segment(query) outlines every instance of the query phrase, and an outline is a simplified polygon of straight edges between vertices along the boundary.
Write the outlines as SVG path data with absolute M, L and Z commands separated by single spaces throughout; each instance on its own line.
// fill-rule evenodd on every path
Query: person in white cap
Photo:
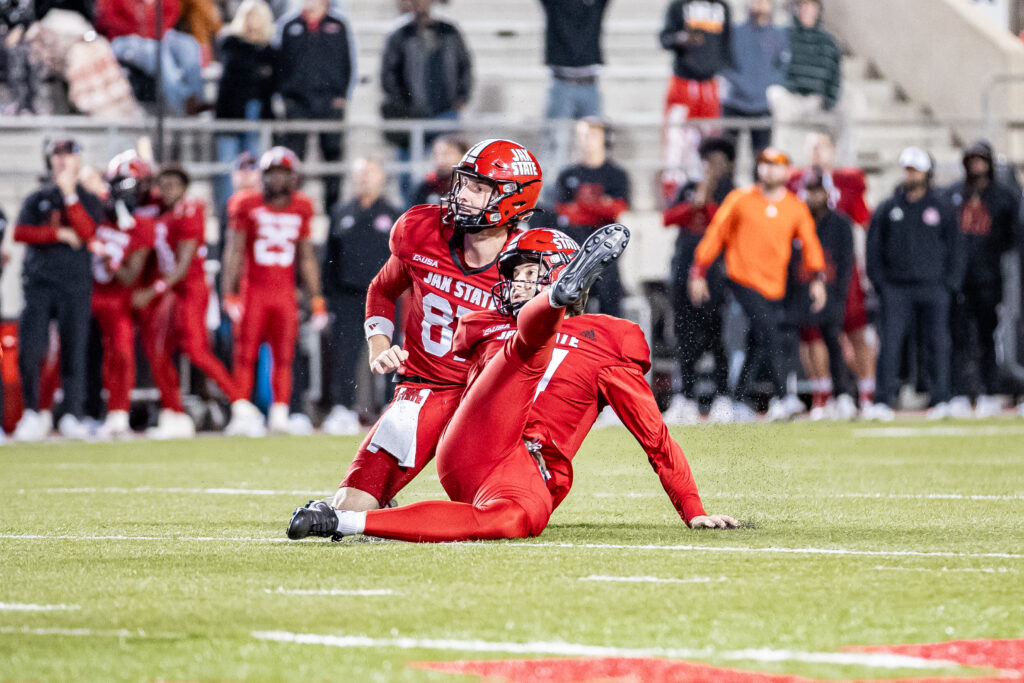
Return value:
M 932 419 L 949 418 L 950 368 L 950 348 L 949 309 L 951 294 L 959 288 L 963 275 L 963 251 L 960 247 L 960 232 L 952 208 L 932 186 L 934 163 L 930 155 L 920 148 L 910 147 L 901 152 L 899 162 L 904 171 L 904 179 L 892 196 L 880 205 L 873 216 L 867 242 L 867 273 L 880 297 L 878 379 L 875 405 L 868 417 L 887 421 L 894 418 L 890 403 L 898 390 L 898 371 L 903 348 L 909 332 L 917 326 L 925 346 L 931 406 L 927 416 Z

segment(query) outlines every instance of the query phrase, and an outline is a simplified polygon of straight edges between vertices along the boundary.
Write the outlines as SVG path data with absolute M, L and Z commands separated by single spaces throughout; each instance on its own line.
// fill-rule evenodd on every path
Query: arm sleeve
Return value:
M 876 289 L 884 287 L 884 266 L 883 247 L 887 225 L 889 207 L 888 203 L 883 203 L 875 212 L 871 220 L 867 235 L 865 257 L 865 268 L 868 278 Z
M 683 28 L 679 21 L 680 14 L 676 2 L 671 2 L 666 11 L 664 26 L 659 36 L 660 42 L 664 49 L 673 50 L 679 49 L 675 42 L 675 34 Z
M 821 272 L 825 270 L 824 252 L 817 234 L 814 220 L 805 204 L 799 203 L 798 208 L 798 219 L 796 235 L 801 241 L 803 247 L 802 251 L 804 268 L 809 272 Z
M 41 215 L 37 208 L 36 195 L 32 195 L 23 203 L 16 221 L 13 236 L 13 240 L 27 244 L 45 244 L 57 242 L 57 228 L 49 223 L 46 216 Z
M 836 261 L 836 273 L 837 283 L 839 291 L 845 294 L 848 290 L 850 279 L 852 277 L 855 257 L 854 250 L 853 234 L 854 226 L 847 220 L 843 217 L 842 221 L 843 225 L 842 239 L 840 248 L 840 252 Z M 842 303 L 845 303 L 845 295 Z
M 407 102 L 407 97 L 403 92 L 402 81 L 402 54 L 398 30 L 388 36 L 382 53 L 381 76 L 381 87 L 384 94 L 384 101 L 392 106 L 400 104 L 404 107 Z M 392 116 L 397 112 L 391 112 Z
M 703 237 L 696 247 L 694 258 L 694 266 L 702 276 L 718 257 L 725 246 L 735 220 L 735 214 L 738 209 L 738 195 L 735 191 L 728 195 L 719 209 L 714 215 Z
M 366 323 L 374 322 L 378 324 L 379 333 L 393 338 L 395 306 L 398 299 L 412 284 L 408 274 L 399 259 L 392 255 L 370 283 L 367 292 L 365 315 Z M 372 332 L 369 323 L 366 328 L 367 333 Z
M 464 104 L 470 99 L 473 81 L 472 58 L 468 50 L 462 35 L 457 30 L 454 36 L 457 46 L 457 55 L 458 69 L 456 87 L 456 104 Z
M 826 86 L 825 101 L 825 110 L 832 110 L 840 98 L 841 84 L 841 55 L 833 39 L 830 44 L 827 57 L 829 61 L 828 67 L 830 75 Z
M 966 252 L 963 235 L 959 227 L 959 222 L 951 206 L 945 206 L 942 210 L 944 233 L 948 248 L 946 270 L 946 284 L 950 291 L 957 291 L 962 287 L 966 268 Z
M 620 419 L 641 445 L 660 480 L 673 505 L 687 525 L 695 516 L 706 515 L 688 462 L 679 444 L 672 439 L 664 423 L 653 395 L 639 368 L 626 366 L 611 366 L 601 370 L 598 376 L 599 389 Z

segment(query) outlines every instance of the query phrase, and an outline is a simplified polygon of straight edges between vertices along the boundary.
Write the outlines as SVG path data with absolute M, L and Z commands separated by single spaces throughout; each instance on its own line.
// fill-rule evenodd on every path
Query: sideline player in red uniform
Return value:
M 259 345 L 265 341 L 270 344 L 273 360 L 272 382 L 273 398 L 267 425 L 272 432 L 285 432 L 288 428 L 288 406 L 292 388 L 292 366 L 298 329 L 298 305 L 295 292 L 295 261 L 312 304 L 314 326 L 321 330 L 327 323 L 326 305 L 321 295 L 319 270 L 310 239 L 310 222 L 314 212 L 311 198 L 298 190 L 300 163 L 294 153 L 283 147 L 273 147 L 261 156 L 262 192 L 250 192 L 232 204 L 228 242 L 224 262 L 224 306 L 235 325 L 234 373 L 238 391 L 243 396 L 250 396 L 254 379 L 254 366 Z M 258 436 L 266 433 L 262 418 L 251 404 L 237 403 L 225 433 Z M 245 271 L 245 290 L 240 291 L 243 263 Z
M 569 305 L 581 309 L 587 291 L 602 269 L 623 253 L 629 232 L 615 223 L 596 231 L 578 251 L 575 242 L 561 232 L 545 229 L 530 230 L 513 241 L 501 257 L 502 281 L 496 289 L 501 311 L 469 314 L 461 321 L 456 336 L 456 351 L 473 358 L 468 387 L 438 446 L 438 469 L 441 482 L 452 501 L 427 501 L 393 509 L 364 512 L 336 511 L 320 500 L 295 511 L 288 529 L 288 537 L 366 535 L 410 541 L 442 542 L 536 536 L 546 527 L 551 512 L 566 496 L 572 484 L 571 461 L 596 418 L 602 402 L 611 406 L 642 445 L 678 513 L 692 527 L 726 528 L 738 525 L 732 517 L 705 513 L 688 464 L 678 444 L 671 439 L 643 373 L 650 367 L 648 347 L 639 328 L 633 323 L 608 316 L 584 314 L 563 319 Z
M 237 411 L 251 409 L 245 397 L 238 389 L 231 375 L 212 352 L 206 327 L 206 315 L 210 294 L 203 265 L 206 256 L 205 235 L 205 206 L 202 201 L 186 196 L 190 178 L 185 170 L 177 164 L 163 167 L 157 177 L 161 213 L 156 220 L 155 265 L 150 283 L 135 292 L 133 299 L 138 308 L 156 307 L 156 315 L 164 329 L 161 342 L 154 345 L 153 351 L 158 360 L 151 358 L 154 379 L 161 392 L 161 401 L 165 410 L 184 415 L 179 376 L 173 360 L 173 353 L 178 349 L 190 358 L 191 362 L 218 385 Z M 189 435 L 176 433 L 176 429 L 162 429 L 159 424 L 150 436 L 168 438 Z
M 136 364 L 132 306 L 132 291 L 143 270 L 154 243 L 155 231 L 152 219 L 144 216 L 132 216 L 140 198 L 139 167 L 124 163 L 116 156 L 106 173 L 110 188 L 104 220 L 98 227 L 89 248 L 93 256 L 93 274 L 95 282 L 92 295 L 92 311 L 100 328 L 103 350 L 102 373 L 103 386 L 108 392 L 108 412 L 104 422 L 97 431 L 96 436 L 103 439 L 128 437 L 131 432 L 129 423 L 130 393 L 135 383 Z
M 520 223 L 532 214 L 542 187 L 542 171 L 535 157 L 521 145 L 510 140 L 490 139 L 475 144 L 453 170 L 453 185 L 440 205 L 418 205 L 399 217 L 390 235 L 391 256 L 372 282 L 367 293 L 365 326 L 371 370 L 379 375 L 397 371 L 399 382 L 393 400 L 361 445 L 332 503 L 337 509 L 372 510 L 386 504 L 433 459 L 439 436 L 458 406 L 464 389 L 469 363 L 452 353 L 456 321 L 469 312 L 493 308 L 491 289 L 498 282 L 497 258 Z M 406 290 L 412 290 L 405 322 L 404 348 L 393 344 L 395 303 Z

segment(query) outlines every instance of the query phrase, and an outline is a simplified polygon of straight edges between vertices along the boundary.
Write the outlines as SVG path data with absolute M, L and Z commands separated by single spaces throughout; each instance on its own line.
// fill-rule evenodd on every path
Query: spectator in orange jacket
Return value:
M 734 395 L 736 402 L 743 401 L 758 369 L 766 362 L 770 372 L 772 395 L 768 414 L 769 420 L 785 419 L 791 416 L 782 399 L 785 393 L 779 327 L 793 240 L 801 239 L 804 268 L 815 276 L 810 288 L 812 312 L 819 312 L 827 302 L 823 278 L 825 266 L 823 251 L 817 236 L 814 221 L 806 205 L 785 188 L 790 166 L 788 156 L 777 149 L 767 147 L 758 158 L 757 171 L 759 182 L 753 186 L 736 190 L 726 197 L 696 249 L 688 286 L 691 302 L 699 306 L 711 298 L 705 274 L 723 250 L 728 287 L 749 318 L 752 349 L 745 361 Z

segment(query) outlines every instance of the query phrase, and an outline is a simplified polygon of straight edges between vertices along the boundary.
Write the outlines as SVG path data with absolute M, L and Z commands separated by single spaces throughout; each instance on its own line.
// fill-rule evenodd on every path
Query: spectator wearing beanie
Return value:
M 906 340 L 916 322 L 928 348 L 927 356 L 931 390 L 929 418 L 940 419 L 950 416 L 950 344 L 949 310 L 952 294 L 959 290 L 963 277 L 963 243 L 954 212 L 943 196 L 932 187 L 933 162 L 928 152 L 912 146 L 899 156 L 905 179 L 891 197 L 878 206 L 872 219 L 867 241 L 867 274 L 880 298 L 879 348 L 875 404 L 869 413 L 870 418 L 888 421 L 893 419 L 892 402 L 896 398 L 900 360 Z
M 280 23 L 280 35 L 277 88 L 283 98 L 286 119 L 308 119 L 339 122 L 344 119 L 347 102 L 356 82 L 356 48 L 349 24 L 343 17 L 330 11 L 329 0 L 304 0 L 301 13 L 284 17 Z M 326 162 L 341 161 L 343 154 L 342 133 L 319 133 L 320 154 Z M 340 178 L 338 174 L 328 174 L 324 179 L 324 210 L 328 213 L 340 197 Z M 289 133 L 281 136 L 280 144 L 289 148 L 304 160 L 306 156 L 307 133 Z
M 788 59 L 786 60 L 782 85 L 771 86 L 766 93 L 774 119 L 773 144 L 786 149 L 800 150 L 807 131 L 805 120 L 817 118 L 835 109 L 840 96 L 841 84 L 841 56 L 834 37 L 821 27 L 821 0 L 798 0 L 792 25 L 787 32 Z
M 952 390 L 955 396 L 949 405 L 954 418 L 970 416 L 969 396 L 977 396 L 975 409 L 978 417 L 990 417 L 1000 412 L 1000 402 L 994 395 L 998 390 L 998 370 L 995 353 L 995 332 L 998 321 L 997 309 L 1003 297 L 1002 257 L 1013 245 L 1013 231 L 1020 205 L 1020 195 L 996 179 L 994 154 L 991 145 L 982 139 L 970 145 L 963 152 L 964 179 L 949 188 L 948 194 L 957 216 L 966 254 L 965 275 L 961 290 L 954 295 L 950 314 L 953 357 L 957 359 L 952 369 Z M 978 371 L 976 379 L 969 376 L 976 357 Z
M 269 7 L 263 0 L 243 0 L 232 21 L 218 38 L 217 50 L 223 71 L 220 81 L 214 110 L 216 118 L 254 121 L 272 119 L 271 101 L 275 83 L 276 51 L 271 44 L 276 29 Z M 218 133 L 216 137 L 218 162 L 232 162 L 243 150 L 257 156 L 260 151 L 259 135 L 255 131 L 248 133 Z M 216 205 L 219 211 L 223 209 L 231 192 L 231 181 L 229 173 L 217 178 L 214 188 Z
M 713 422 L 729 422 L 732 418 L 732 405 L 728 395 L 728 369 L 722 337 L 722 317 L 726 297 L 724 268 L 720 258 L 713 263 L 706 276 L 709 283 L 710 299 L 701 305 L 694 305 L 687 294 L 687 279 L 693 262 L 695 249 L 725 197 L 735 189 L 734 178 L 735 147 L 728 138 L 707 137 L 701 143 L 699 152 L 704 164 L 703 178 L 699 181 L 691 181 L 681 188 L 674 202 L 662 215 L 665 226 L 679 226 L 672 263 L 672 300 L 674 312 L 674 327 L 680 371 L 681 391 L 675 395 L 664 415 L 666 424 L 692 424 L 698 422 L 699 410 L 695 390 L 697 378 L 696 365 L 706 351 L 711 351 L 715 362 L 714 375 L 716 391 L 709 416 Z
M 671 197 L 678 186 L 685 182 L 688 168 L 696 166 L 697 146 L 699 142 L 699 131 L 684 129 L 683 124 L 689 119 L 717 118 L 722 114 L 716 76 L 733 63 L 731 13 L 728 4 L 722 0 L 673 0 L 668 6 L 660 39 L 662 47 L 673 52 L 673 72 L 666 97 L 664 154 L 666 169 L 663 180 L 666 197 Z
M 769 118 L 771 113 L 767 97 L 767 89 L 782 82 L 784 61 L 787 49 L 786 32 L 773 24 L 774 0 L 748 0 L 748 21 L 733 28 L 733 66 L 723 71 L 724 84 L 722 106 L 722 115 L 727 118 Z M 770 127 L 751 128 L 751 143 L 754 159 L 772 143 Z M 739 131 L 728 128 L 724 133 L 736 144 Z

